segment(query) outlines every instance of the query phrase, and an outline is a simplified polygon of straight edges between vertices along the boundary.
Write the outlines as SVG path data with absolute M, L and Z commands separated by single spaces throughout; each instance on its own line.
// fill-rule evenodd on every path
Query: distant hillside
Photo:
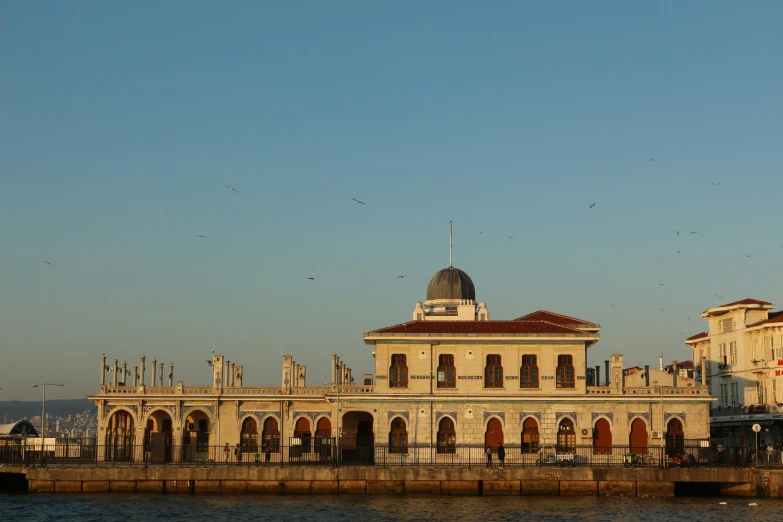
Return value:
M 9 422 L 40 415 L 41 411 L 41 401 L 0 401 L 0 425 L 7 414 L 7 421 Z M 95 403 L 87 399 L 67 399 L 63 400 L 54 399 L 46 401 L 46 414 L 50 415 L 63 417 L 77 414 L 95 409 Z

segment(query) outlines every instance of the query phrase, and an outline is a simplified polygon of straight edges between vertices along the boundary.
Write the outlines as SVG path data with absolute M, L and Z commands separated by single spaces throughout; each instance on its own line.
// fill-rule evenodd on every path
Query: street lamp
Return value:
M 663 389 L 663 385 L 659 385 L 660 398 L 661 414 L 661 429 L 660 433 L 661 437 L 661 460 L 662 467 L 666 467 L 666 464 L 668 464 L 668 460 L 666 456 L 665 444 L 665 440 L 664 421 L 665 423 L 664 414 Z M 654 384 L 658 384 L 657 380 L 652 383 Z
M 46 390 L 46 386 L 55 386 L 62 387 L 62 384 L 50 383 L 41 383 L 32 386 L 35 388 L 42 387 L 42 404 L 41 427 L 41 438 L 42 444 L 41 448 L 42 452 L 42 457 L 43 459 L 44 445 L 44 441 L 46 433 L 45 416 L 45 408 Z

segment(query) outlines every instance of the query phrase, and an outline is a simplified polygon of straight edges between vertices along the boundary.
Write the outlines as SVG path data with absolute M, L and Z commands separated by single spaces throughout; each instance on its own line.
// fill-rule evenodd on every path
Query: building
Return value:
M 102 358 L 100 391 L 91 398 L 98 406 L 98 440 L 106 444 L 106 459 L 148 458 L 161 460 L 234 459 L 232 448 L 239 444 L 239 458 L 285 459 L 330 458 L 368 463 L 380 457 L 422 464 L 467 458 L 461 448 L 476 447 L 479 460 L 486 445 L 495 448 L 502 441 L 510 453 L 529 457 L 533 465 L 541 447 L 555 444 L 559 451 L 573 452 L 577 444 L 594 448 L 594 455 L 632 451 L 640 454 L 669 442 L 673 452 L 687 439 L 708 438 L 709 395 L 706 386 L 676 375 L 663 375 L 655 382 L 626 382 L 620 353 L 604 362 L 602 385 L 601 365 L 587 368 L 587 352 L 600 338 L 600 324 L 542 310 L 511 320 L 491 319 L 487 303 L 477 302 L 474 283 L 466 273 L 452 266 L 436 272 L 428 285 L 426 301 L 414 304 L 411 321 L 365 332 L 362 337 L 375 361 L 375 373 L 362 376 L 356 384 L 350 368 L 332 354 L 330 386 L 306 387 L 306 367 L 283 355 L 281 386 L 243 387 L 244 368 L 216 354 L 212 359 L 212 383 L 204 387 L 173 383 L 173 364 L 168 368 L 168 386 L 164 386 L 164 365 L 152 359 L 152 381 L 145 381 L 145 356 L 132 373 L 115 359 L 111 367 Z M 106 383 L 106 371 L 111 371 L 111 383 Z
M 711 394 L 718 397 L 718 401 L 713 404 L 710 411 L 713 436 L 755 441 L 755 435 L 750 429 L 756 422 L 763 428 L 759 435 L 761 444 L 773 444 L 783 440 L 783 311 L 772 311 L 775 306 L 768 302 L 749 298 L 708 309 L 700 315 L 707 320 L 708 330 L 689 337 L 684 342 L 693 350 L 693 361 L 705 361 L 702 365 Z

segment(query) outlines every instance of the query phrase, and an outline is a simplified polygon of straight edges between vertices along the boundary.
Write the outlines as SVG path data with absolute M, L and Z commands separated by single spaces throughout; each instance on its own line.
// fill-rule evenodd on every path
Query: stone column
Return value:
M 127 373 L 127 362 L 123 360 L 122 367 L 122 385 L 125 386 L 127 381 L 126 377 Z
M 159 370 L 160 372 L 159 376 L 160 386 L 163 387 L 163 377 L 164 363 L 162 362 L 160 363 L 159 364 Z
M 610 372 L 610 361 L 605 359 L 606 382 L 606 385 L 609 386 L 610 384 L 610 377 L 611 379 Z
M 145 385 L 145 369 L 146 363 L 145 365 L 146 356 L 142 355 L 140 359 L 140 381 L 142 386 Z
M 331 357 L 331 362 L 332 362 L 330 374 L 331 376 L 331 383 L 334 384 L 337 382 L 336 379 L 336 368 L 338 363 L 338 359 L 336 354 L 332 354 Z
M 156 386 L 157 378 L 157 361 L 155 357 L 154 356 L 151 362 L 152 370 L 151 388 L 152 387 Z
M 105 385 L 105 380 L 106 366 L 105 361 L 106 363 L 106 357 L 104 353 L 101 358 L 101 370 L 100 385 L 103 386 Z
M 348 384 L 345 382 L 346 370 L 346 366 L 344 362 L 340 362 L 340 384 Z
M 117 386 L 118 368 L 118 360 L 114 358 L 113 365 L 113 377 L 112 386 Z
M 170 365 L 170 370 L 168 378 L 168 386 L 171 387 L 173 386 L 173 374 L 174 366 L 172 362 Z
M 673 361 L 672 362 L 672 370 L 673 382 L 672 387 L 677 387 L 678 378 L 677 361 L 675 360 Z
M 595 374 L 595 384 L 596 386 L 600 386 L 600 365 L 596 365 L 595 368 L 596 373 Z
M 230 370 L 231 364 L 229 360 L 225 359 L 223 370 L 222 382 L 225 387 L 229 387 L 231 386 L 230 379 Z
M 230 365 L 230 376 L 231 374 L 230 381 L 230 386 L 233 387 L 235 386 L 235 363 L 232 362 Z
M 707 370 L 707 366 L 706 368 L 707 363 L 706 356 L 702 356 L 701 365 L 701 385 L 703 386 L 707 386 L 707 374 L 706 376 Z
M 235 370 L 236 372 L 236 384 L 238 387 L 242 387 L 243 367 L 242 365 L 237 365 Z
M 134 387 L 137 387 L 138 385 L 138 366 L 134 366 L 134 378 L 133 383 Z

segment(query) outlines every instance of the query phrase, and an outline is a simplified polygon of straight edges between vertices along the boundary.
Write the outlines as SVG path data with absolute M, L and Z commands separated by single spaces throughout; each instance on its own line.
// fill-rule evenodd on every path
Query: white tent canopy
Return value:
M 33 424 L 26 420 L 21 420 L 14 423 L 0 425 L 0 437 L 19 436 L 26 436 L 37 437 L 38 433 Z

